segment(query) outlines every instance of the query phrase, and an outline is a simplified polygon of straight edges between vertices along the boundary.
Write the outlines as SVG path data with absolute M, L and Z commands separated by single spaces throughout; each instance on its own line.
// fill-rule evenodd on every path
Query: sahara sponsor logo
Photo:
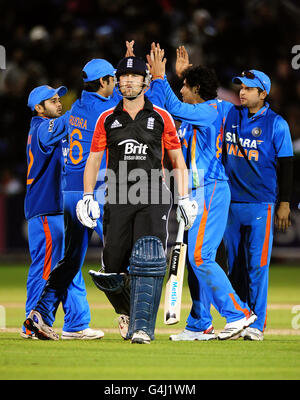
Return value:
M 245 138 L 238 138 L 237 134 L 229 132 L 226 132 L 225 138 L 226 142 L 227 150 L 227 154 L 238 157 L 244 157 L 240 149 L 240 145 L 244 150 L 245 154 L 249 160 L 258 161 L 259 157 L 259 153 L 258 148 L 264 142 L 261 140 Z M 259 134 L 260 137 L 261 132 L 257 131 Z

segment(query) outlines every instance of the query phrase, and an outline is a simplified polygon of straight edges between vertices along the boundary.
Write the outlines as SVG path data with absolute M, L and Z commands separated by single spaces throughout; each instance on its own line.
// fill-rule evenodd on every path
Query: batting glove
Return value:
M 95 228 L 97 224 L 97 220 L 100 216 L 100 208 L 98 202 L 94 200 L 94 195 L 91 193 L 85 193 L 82 200 L 79 200 L 76 206 L 76 212 L 78 220 L 85 226 L 89 228 L 94 229 Z
M 198 205 L 196 201 L 194 199 L 193 201 L 189 200 L 189 196 L 181 196 L 183 197 L 178 197 L 177 218 L 178 224 L 182 218 L 183 219 L 185 223 L 185 230 L 189 230 L 192 226 L 196 218 L 198 211 Z

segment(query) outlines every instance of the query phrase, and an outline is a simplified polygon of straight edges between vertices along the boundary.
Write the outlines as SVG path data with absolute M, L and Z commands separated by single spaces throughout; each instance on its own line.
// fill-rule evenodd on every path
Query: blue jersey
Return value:
M 226 116 L 228 109 L 232 107 L 232 104 L 221 100 L 210 100 L 202 103 L 190 104 L 181 102 L 174 93 L 167 81 L 165 81 L 166 89 L 166 108 L 172 115 L 175 119 L 183 121 L 178 132 L 181 139 L 183 152 L 187 166 L 191 172 L 190 187 L 194 189 L 212 182 L 216 180 L 227 180 L 222 160 L 222 150 L 223 130 Z
M 293 149 L 289 127 L 286 121 L 279 115 L 272 111 L 267 102 L 264 107 L 257 112 L 254 116 L 248 117 L 248 109 L 241 106 L 236 106 L 232 107 L 228 114 L 225 125 L 225 153 L 223 157 L 226 172 L 229 177 L 232 201 L 238 202 L 261 203 L 272 203 L 276 202 L 278 189 L 277 184 L 277 176 L 276 172 L 277 158 L 293 156 Z
M 89 154 L 94 131 L 99 116 L 105 111 L 117 105 L 122 98 L 115 90 L 112 97 L 104 97 L 94 92 L 82 91 L 81 98 L 75 101 L 70 111 L 68 131 L 69 137 L 68 143 L 69 147 L 64 149 L 65 162 L 63 178 L 64 183 L 63 188 L 64 191 L 83 191 L 83 176 L 86 163 Z M 158 105 L 162 105 L 161 86 L 163 84 L 154 80 L 146 94 L 149 98 L 154 100 Z M 103 184 L 106 168 L 106 153 L 104 153 L 101 164 L 95 188 L 95 192 Z
M 94 129 L 99 115 L 104 111 L 115 105 L 118 100 L 114 97 L 104 97 L 94 92 L 82 91 L 81 97 L 74 103 L 70 111 L 70 115 L 68 123 L 68 142 L 69 148 L 67 152 L 64 148 L 64 153 L 66 161 L 64 168 L 63 181 L 64 181 L 63 190 L 68 191 L 83 191 L 83 176 L 86 162 L 89 155 Z M 103 158 L 100 170 L 105 170 L 106 163 L 105 156 Z M 97 182 L 95 190 L 103 183 L 103 176 Z
M 56 119 L 49 119 L 41 117 L 33 117 L 31 121 L 30 130 L 28 136 L 27 147 L 26 151 L 28 168 L 27 172 L 26 193 L 24 205 L 25 217 L 29 219 L 36 216 L 45 215 L 58 214 L 62 213 L 63 208 L 62 203 L 61 184 L 62 156 L 61 139 L 67 135 L 66 126 L 66 121 L 69 115 L 68 112 L 63 116 Z

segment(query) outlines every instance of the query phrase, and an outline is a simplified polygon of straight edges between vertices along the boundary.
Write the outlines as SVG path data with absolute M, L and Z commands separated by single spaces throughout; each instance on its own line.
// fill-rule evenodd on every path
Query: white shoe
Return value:
M 38 339 L 43 340 L 59 340 L 59 336 L 51 327 L 44 323 L 44 322 L 40 313 L 34 310 L 32 310 L 24 322 L 24 328 L 30 331 L 33 331 Z
M 104 334 L 105 333 L 101 330 L 96 330 L 89 328 L 84 329 L 84 330 L 76 332 L 68 332 L 62 331 L 62 334 L 61 339 L 66 340 L 92 340 L 99 339 L 103 338 Z
M 121 314 L 118 319 L 119 330 L 122 337 L 122 338 L 126 340 L 129 326 L 129 316 L 122 314 Z
M 151 339 L 150 339 L 149 335 L 145 332 L 141 330 L 138 331 L 133 333 L 132 340 L 131 338 L 131 343 L 146 344 L 150 344 Z
M 213 326 L 211 325 L 209 328 L 204 331 L 196 332 L 185 329 L 180 333 L 176 335 L 172 335 L 168 338 L 172 341 L 206 341 L 216 339 L 216 335 L 215 335 Z
M 243 337 L 245 341 L 246 340 L 258 341 L 262 341 L 264 340 L 264 336 L 263 332 L 256 328 L 247 327 L 241 334 L 241 337 Z
M 23 332 L 23 329 L 20 333 L 20 335 L 23 339 L 27 339 L 38 340 L 38 339 L 35 334 L 36 333 L 31 332 L 33 333 L 29 333 Z
M 257 317 L 253 312 L 251 312 L 248 317 L 243 318 L 237 321 L 229 323 L 226 324 L 223 330 L 218 335 L 218 339 L 221 340 L 226 340 L 232 338 L 242 332 L 244 328 L 246 328 L 256 321 Z

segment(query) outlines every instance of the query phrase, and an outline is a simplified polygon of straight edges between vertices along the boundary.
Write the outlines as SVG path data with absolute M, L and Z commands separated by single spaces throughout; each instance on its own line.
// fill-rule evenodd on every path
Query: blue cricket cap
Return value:
M 83 72 L 85 72 L 87 77 L 83 78 L 83 82 L 88 82 L 96 80 L 108 75 L 113 76 L 114 76 L 115 72 L 115 70 L 113 66 L 107 61 L 103 59 L 93 59 L 87 63 L 83 68 Z
M 232 79 L 232 82 L 235 83 L 241 84 L 242 83 L 248 87 L 258 87 L 262 89 L 262 90 L 266 90 L 267 94 L 271 93 L 270 92 L 271 86 L 271 82 L 269 77 L 264 73 L 260 71 L 252 69 L 252 70 L 242 72 L 241 76 L 237 76 Z
M 51 98 L 56 94 L 60 97 L 64 96 L 67 92 L 68 91 L 66 87 L 64 86 L 58 87 L 60 88 L 55 89 L 47 85 L 44 85 L 37 87 L 30 92 L 28 99 L 28 107 L 30 107 L 32 111 L 34 111 L 35 105 L 40 104 L 42 101 L 47 100 Z

